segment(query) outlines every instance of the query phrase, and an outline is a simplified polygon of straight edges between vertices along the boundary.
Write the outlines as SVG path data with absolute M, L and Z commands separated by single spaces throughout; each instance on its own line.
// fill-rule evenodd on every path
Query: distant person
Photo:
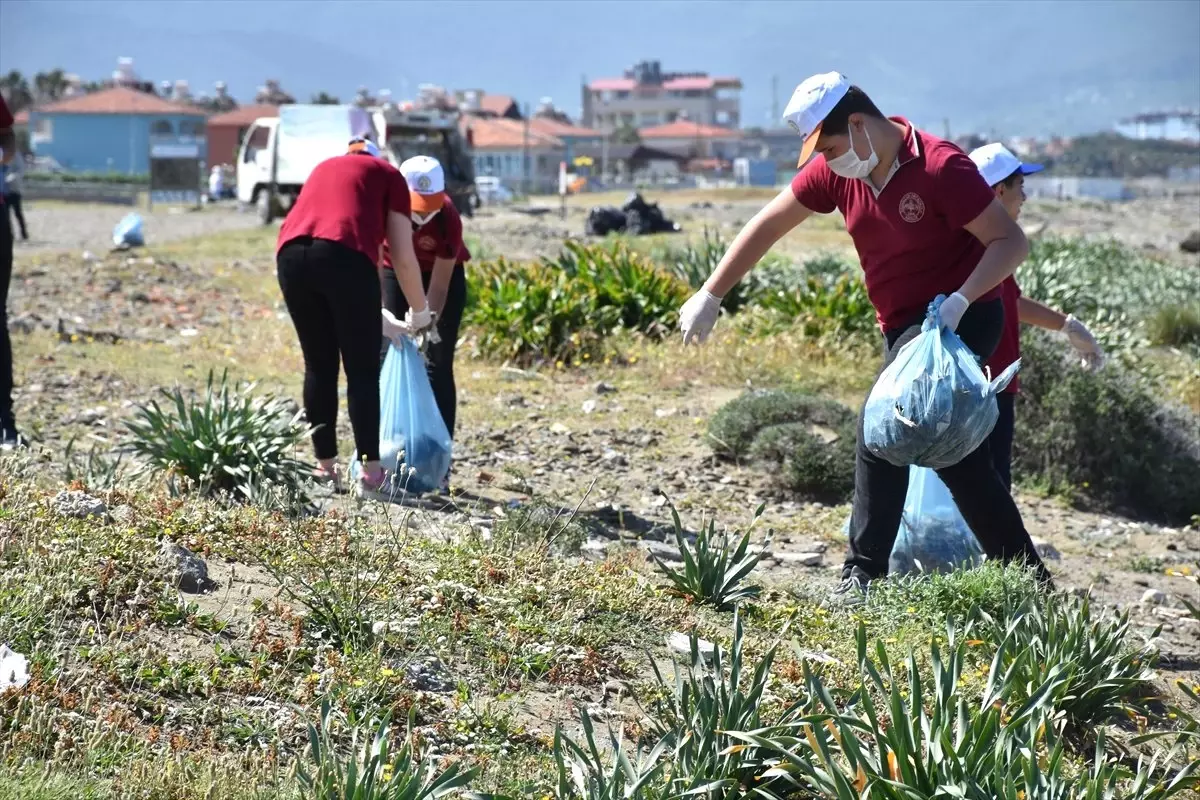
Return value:
M 18 153 L 9 163 L 0 167 L 4 173 L 2 189 L 6 204 L 19 225 L 22 241 L 28 241 L 27 228 L 22 206 L 22 194 L 24 171 L 24 155 Z
M 834 72 L 809 77 L 797 86 L 783 118 L 802 137 L 799 170 L 792 183 L 744 226 L 702 288 L 680 310 L 684 342 L 704 341 L 717 321 L 722 300 L 778 240 L 815 213 L 841 211 L 863 267 L 866 287 L 881 330 L 885 366 L 919 333 L 929 304 L 940 294 L 946 298 L 940 309 L 940 321 L 981 358 L 990 357 L 1003 333 L 1004 313 L 999 286 L 1028 254 L 1028 242 L 963 150 L 916 127 L 903 117 L 885 117 L 863 90 Z M 885 577 L 908 487 L 909 468 L 888 463 L 865 448 L 860 413 L 857 436 L 855 483 L 847 552 L 840 583 L 829 600 L 838 606 L 864 603 L 871 581 Z M 994 466 L 987 440 L 959 463 L 937 471 L 990 559 L 1028 563 L 1046 587 L 1053 581 L 1035 548 L 1010 493 Z
M 440 412 L 452 438 L 455 433 L 457 399 L 453 365 L 455 350 L 466 301 L 466 283 L 464 263 L 471 257 L 464 243 L 462 217 L 445 191 L 444 169 L 437 159 L 427 156 L 415 156 L 399 165 L 411 192 L 414 251 L 420 266 L 428 306 L 436 317 L 437 341 L 431 342 L 426 354 L 430 382 Z M 389 258 L 385 251 L 382 274 L 383 300 L 385 308 L 398 317 L 408 311 L 407 300 L 398 283 Z M 449 492 L 448 478 L 442 489 L 443 493 Z
M 1085 368 L 1101 368 L 1104 362 L 1104 354 L 1099 344 L 1085 324 L 1069 314 L 1064 314 L 1022 294 L 1014 274 L 1001 283 L 1001 295 L 1004 306 L 1004 326 L 998 345 L 987 363 L 992 375 L 997 375 L 1020 357 L 1020 322 L 1066 334 L 1071 345 L 1078 353 Z M 1044 169 L 1041 164 L 1024 164 L 1002 144 L 993 143 L 972 150 L 970 157 L 1013 221 L 1018 220 L 1025 198 L 1024 177 Z M 996 470 L 1011 489 L 1011 466 L 1015 420 L 1015 396 L 1019 389 L 1019 380 L 1015 378 L 997 397 L 1000 415 L 988 441 Z
M 13 408 L 13 370 L 11 342 L 8 327 L 7 302 L 13 267 L 13 234 L 8 210 L 4 194 L 0 192 L 0 266 L 0 447 L 7 449 L 19 446 L 23 443 L 16 426 Z M 0 95 L 0 164 L 7 165 L 18 157 L 16 139 L 13 129 L 14 119 L 2 95 Z
M 385 499 L 381 491 L 390 479 L 379 460 L 380 401 L 378 352 L 381 335 L 397 336 L 401 333 L 385 321 L 377 261 L 385 239 L 399 256 L 396 277 L 411 308 L 405 319 L 405 331 L 421 331 L 432 325 L 413 248 L 409 188 L 400 172 L 383 158 L 372 141 L 354 139 L 346 154 L 325 160 L 313 170 L 282 225 L 277 242 L 277 274 L 285 302 L 297 332 L 305 362 L 304 404 L 309 424 L 317 428 L 311 437 L 318 462 L 316 478 L 339 487 L 336 432 L 339 360 L 346 370 L 349 413 L 362 472 L 355 488 L 359 495 Z
M 225 194 L 223 170 L 220 165 L 214 165 L 210 172 L 208 187 L 209 198 L 213 201 L 217 201 L 224 198 Z

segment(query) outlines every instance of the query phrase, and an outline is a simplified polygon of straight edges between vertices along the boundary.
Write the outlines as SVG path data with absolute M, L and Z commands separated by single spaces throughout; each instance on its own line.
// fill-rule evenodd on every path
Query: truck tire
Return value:
M 256 210 L 260 224 L 265 226 L 270 224 L 273 220 L 274 216 L 274 205 L 271 198 L 270 191 L 263 189 L 257 193 Z

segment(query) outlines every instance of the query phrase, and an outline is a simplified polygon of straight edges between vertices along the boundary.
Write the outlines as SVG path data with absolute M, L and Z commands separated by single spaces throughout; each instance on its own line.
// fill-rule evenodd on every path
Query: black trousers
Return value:
M 28 236 L 26 222 L 23 213 L 21 201 L 21 194 L 17 192 L 5 194 L 4 201 L 7 208 L 11 209 L 11 213 L 16 218 L 20 231 L 22 240 L 27 240 Z
M 309 424 L 317 427 L 311 438 L 317 459 L 337 457 L 336 425 L 338 408 L 339 357 L 346 374 L 349 414 L 359 458 L 365 462 L 379 459 L 380 402 L 378 344 L 382 336 L 381 293 L 377 267 L 365 254 L 331 241 L 305 237 L 286 243 L 277 256 L 277 278 L 297 333 L 305 363 L 303 401 Z
M 453 269 L 447 291 L 446 302 L 437 322 L 437 328 L 441 341 L 430 346 L 426 353 L 428 375 L 437 405 L 452 438 L 455 432 L 457 400 L 453 364 L 455 350 L 466 302 L 466 283 L 464 266 L 460 262 Z M 392 270 L 384 269 L 382 282 L 384 306 L 400 319 L 407 313 L 409 306 Z M 432 276 L 432 272 L 422 272 L 424 287 L 428 290 Z M 386 354 L 388 342 L 384 339 L 382 353 Z
M 1033 566 L 1043 581 L 1049 581 L 1050 576 L 1035 549 L 1007 486 L 995 467 L 989 441 L 985 440 L 978 448 L 957 464 L 937 471 L 989 559 L 1023 561 Z M 863 444 L 863 416 L 861 412 L 858 420 L 855 489 L 851 518 L 849 551 L 843 569 L 844 578 L 856 567 L 872 578 L 886 576 L 890 553 L 897 535 L 908 485 L 909 468 L 895 466 L 869 452 Z M 1001 300 L 994 300 L 970 305 L 956 332 L 964 343 L 982 359 L 989 357 L 999 341 L 1004 315 Z M 885 334 L 886 351 L 884 367 L 891 363 L 901 348 L 920 333 L 921 319 L 908 326 Z
M 0 240 L 0 432 L 6 431 L 14 427 L 12 400 L 13 378 L 13 364 L 11 343 L 8 325 L 7 304 L 13 269 L 13 238 L 9 213 L 6 206 L 0 206 Z
M 1015 425 L 1015 392 L 1002 392 L 997 397 L 999 416 L 996 424 L 988 439 L 988 443 L 996 470 L 1007 488 L 1011 491 L 1012 479 L 1011 466 Z

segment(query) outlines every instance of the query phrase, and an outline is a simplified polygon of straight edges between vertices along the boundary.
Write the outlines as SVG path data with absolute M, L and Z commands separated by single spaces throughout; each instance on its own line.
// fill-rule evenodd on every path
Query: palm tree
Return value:
M 39 71 L 34 78 L 34 93 L 36 102 L 40 104 L 55 101 L 62 96 L 67 87 L 67 83 L 64 72 L 60 67 L 45 73 Z
M 16 113 L 33 105 L 34 97 L 27 80 L 19 70 L 13 70 L 0 78 L 0 92 L 2 92 L 11 111 Z
M 321 91 L 311 96 L 310 102 L 313 104 L 340 105 L 340 101 L 338 97 L 331 95 L 324 91 Z

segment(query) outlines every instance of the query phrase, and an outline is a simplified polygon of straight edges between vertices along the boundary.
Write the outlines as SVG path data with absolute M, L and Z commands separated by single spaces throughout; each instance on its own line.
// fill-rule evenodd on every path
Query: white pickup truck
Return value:
M 429 155 L 441 161 L 446 174 L 447 190 L 458 208 L 466 215 L 472 214 L 475 189 L 473 163 L 457 124 L 457 115 L 435 112 L 365 109 L 350 105 L 291 104 L 280 106 L 278 118 L 263 117 L 254 121 L 243 139 L 237 165 L 237 192 L 239 203 L 256 206 L 260 220 L 264 225 L 288 211 L 314 167 L 325 159 L 344 153 L 349 140 L 356 136 L 367 136 L 380 144 L 386 158 L 395 165 L 414 155 Z

